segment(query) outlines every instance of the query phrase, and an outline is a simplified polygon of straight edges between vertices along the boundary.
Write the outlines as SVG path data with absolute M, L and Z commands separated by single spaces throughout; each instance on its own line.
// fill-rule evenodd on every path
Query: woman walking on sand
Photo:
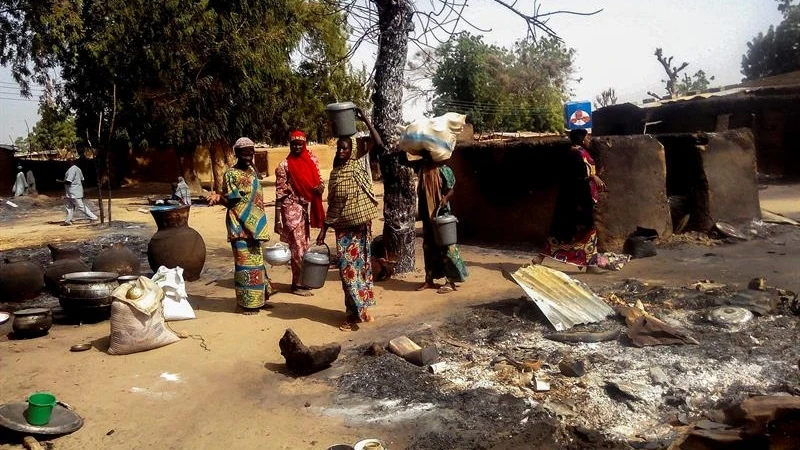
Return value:
M 310 228 L 323 228 L 325 213 L 322 197 L 325 187 L 321 177 L 318 158 L 306 147 L 306 135 L 301 131 L 291 131 L 290 136 L 290 154 L 276 167 L 276 197 L 275 232 L 279 235 L 281 240 L 289 245 L 291 253 L 291 264 L 292 277 L 291 292 L 296 295 L 305 296 L 313 296 L 309 288 L 300 284 L 303 256 L 309 247 L 310 235 Z
M 367 153 L 354 151 L 352 138 L 344 137 L 337 140 L 337 150 L 328 186 L 329 190 L 327 217 L 315 243 L 321 245 L 329 228 L 335 229 L 338 265 L 345 298 L 346 320 L 339 328 L 344 331 L 354 330 L 359 322 L 370 322 L 374 320 L 366 310 L 375 304 L 370 250 L 371 240 L 371 221 L 378 215 L 376 198 L 372 190 L 372 182 L 363 156 Z M 357 116 L 370 126 L 361 109 L 356 109 Z
M 450 213 L 449 201 L 454 192 L 455 177 L 451 168 L 440 162 L 434 162 L 429 152 L 425 152 L 418 172 L 419 176 L 418 195 L 418 207 L 423 225 L 423 246 L 425 273 L 425 283 L 416 290 L 437 289 L 437 293 L 446 294 L 456 290 L 456 282 L 464 282 L 467 277 L 467 268 L 460 255 L 457 245 L 441 246 L 436 244 L 434 235 L 435 229 L 434 219 L 438 216 Z M 440 287 L 435 284 L 435 279 L 445 278 L 445 284 Z
M 261 244 L 270 238 L 262 193 L 262 189 L 257 173 L 253 171 L 254 143 L 248 138 L 242 137 L 233 145 L 237 160 L 236 164 L 224 173 L 222 193 L 212 192 L 206 197 L 210 205 L 221 204 L 227 208 L 226 223 L 228 240 L 231 244 L 235 262 L 234 267 L 234 280 L 238 312 L 247 315 L 257 314 L 261 308 L 266 306 L 268 284 Z

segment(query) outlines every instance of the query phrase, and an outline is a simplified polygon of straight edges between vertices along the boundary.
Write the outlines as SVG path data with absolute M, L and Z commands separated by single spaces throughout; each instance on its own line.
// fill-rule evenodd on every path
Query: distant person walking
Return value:
M 301 285 L 301 272 L 303 257 L 309 247 L 310 235 L 310 228 L 323 228 L 325 216 L 322 195 L 326 187 L 321 176 L 318 158 L 306 147 L 306 135 L 301 131 L 291 131 L 290 136 L 290 154 L 276 167 L 276 217 L 275 232 L 280 235 L 281 241 L 288 243 L 291 251 L 291 265 L 292 277 L 291 292 L 296 295 L 305 296 L 313 295 L 306 286 Z
M 77 157 L 72 155 L 68 157 L 70 166 L 66 172 L 63 180 L 57 179 L 56 181 L 65 184 L 65 194 L 66 217 L 62 226 L 67 226 L 72 225 L 73 215 L 76 210 L 82 213 L 92 221 L 98 220 L 97 217 L 83 201 L 84 196 L 84 192 L 82 184 L 84 177 L 81 170 L 76 163 Z
M 28 186 L 24 175 L 22 165 L 17 167 L 18 172 L 16 176 L 15 182 L 12 188 L 12 191 L 15 197 L 19 197 L 25 194 L 27 190 Z
M 38 195 L 38 191 L 37 191 L 35 178 L 32 169 L 29 169 L 26 174 L 26 181 L 28 185 L 28 188 L 27 193 L 30 195 Z

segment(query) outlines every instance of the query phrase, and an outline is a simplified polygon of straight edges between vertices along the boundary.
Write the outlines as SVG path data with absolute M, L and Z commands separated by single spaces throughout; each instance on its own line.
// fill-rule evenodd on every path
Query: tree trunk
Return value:
M 224 140 L 217 140 L 210 144 L 209 149 L 213 179 L 213 190 L 218 193 L 222 191 L 223 176 L 227 167 L 226 160 L 226 155 L 229 151 L 229 144 Z
M 197 146 L 196 144 L 186 144 L 174 147 L 177 156 L 179 169 L 186 183 L 189 185 L 193 192 L 200 192 L 201 186 L 196 170 L 194 162 L 194 157 Z
M 416 178 L 412 169 L 399 164 L 399 160 L 391 154 L 398 137 L 395 126 L 402 123 L 402 103 L 405 65 L 407 61 L 408 37 L 413 28 L 411 3 L 407 0 L 374 0 L 378 10 L 379 40 L 378 54 L 375 66 L 375 84 L 372 99 L 374 107 L 373 120 L 375 127 L 385 142 L 387 148 L 379 155 L 381 172 L 384 182 L 384 221 L 383 238 L 389 258 L 397 261 L 394 273 L 399 274 L 413 272 L 415 259 L 414 245 L 417 197 L 416 192 Z

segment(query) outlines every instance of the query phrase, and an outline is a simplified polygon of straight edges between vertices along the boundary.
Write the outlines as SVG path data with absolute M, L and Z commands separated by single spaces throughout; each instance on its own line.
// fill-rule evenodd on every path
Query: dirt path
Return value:
M 3 378 L 0 403 L 23 400 L 32 391 L 46 390 L 75 407 L 86 420 L 82 430 L 56 440 L 57 449 L 116 448 L 210 449 L 225 448 L 324 449 L 335 443 L 353 442 L 366 437 L 382 437 L 393 448 L 404 448 L 410 436 L 410 418 L 372 422 L 354 412 L 333 415 L 328 408 L 334 395 L 330 381 L 342 375 L 338 369 L 360 345 L 389 339 L 405 331 L 433 325 L 451 313 L 481 303 L 519 297 L 523 292 L 502 277 L 498 265 L 517 266 L 528 263 L 533 252 L 504 251 L 465 246 L 461 249 L 470 271 L 470 279 L 456 292 L 446 295 L 413 291 L 424 280 L 420 270 L 405 279 L 376 284 L 375 322 L 349 334 L 338 330 L 344 307 L 337 272 L 331 271 L 325 286 L 308 299 L 281 293 L 274 298 L 275 308 L 252 317 L 234 314 L 230 250 L 224 236 L 224 209 L 193 206 L 189 224 L 205 238 L 209 256 L 201 279 L 187 284 L 190 300 L 197 311 L 197 320 L 171 323 L 172 328 L 194 336 L 161 349 L 125 356 L 106 355 L 109 322 L 79 326 L 55 325 L 47 337 L 13 342 L 0 337 L 0 372 Z M 681 285 L 704 278 L 744 287 L 751 277 L 765 276 L 770 284 L 797 290 L 796 281 L 800 276 L 800 234 L 780 229 L 769 236 L 738 244 L 713 247 L 689 245 L 660 249 L 658 257 L 632 261 L 622 272 L 579 276 L 591 286 L 608 285 L 627 278 Z M 112 233 L 125 233 L 149 238 L 156 229 L 150 215 L 139 212 L 153 186 L 143 190 L 123 190 L 115 193 L 113 217 L 119 223 L 110 229 L 101 225 L 60 226 L 48 223 L 64 218 L 57 195 L 32 202 L 23 199 L 14 211 L 3 207 L 3 225 L 0 229 L 0 252 L 45 244 L 49 242 L 75 243 Z M 286 375 L 277 342 L 287 328 L 291 328 L 309 345 L 338 341 L 343 345 L 343 356 L 332 369 L 304 379 Z M 762 190 L 765 205 L 775 212 L 795 214 L 798 186 Z M 270 276 L 285 293 L 291 278 L 288 266 L 270 269 Z M 70 345 L 91 341 L 96 348 L 83 353 L 69 353 Z M 9 441 L 0 439 L 0 449 L 20 448 Z M 417 241 L 417 267 L 422 267 L 421 241 Z M 274 187 L 267 187 L 266 198 L 274 198 Z M 383 225 L 376 219 L 372 231 L 379 231 Z M 3 337 L 10 327 L 10 323 L 0 327 Z

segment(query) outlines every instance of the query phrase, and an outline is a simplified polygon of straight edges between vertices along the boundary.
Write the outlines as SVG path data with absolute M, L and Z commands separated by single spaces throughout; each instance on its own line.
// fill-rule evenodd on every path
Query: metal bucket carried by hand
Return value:
M 315 249 L 310 249 L 303 255 L 303 265 L 301 273 L 301 285 L 313 289 L 321 288 L 325 282 L 330 263 L 330 248 L 324 243 L 324 252 L 319 246 Z
M 457 219 L 454 215 L 447 213 L 443 215 L 438 215 L 439 209 L 437 208 L 433 221 L 434 227 L 434 240 L 436 245 L 442 247 L 453 245 L 457 243 Z

